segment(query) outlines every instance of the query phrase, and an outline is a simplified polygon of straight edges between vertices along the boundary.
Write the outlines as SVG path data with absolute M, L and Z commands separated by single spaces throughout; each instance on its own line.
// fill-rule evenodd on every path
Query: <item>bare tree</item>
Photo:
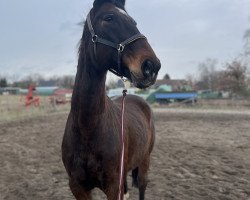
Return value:
M 198 65 L 199 75 L 198 81 L 200 86 L 199 86 L 200 88 L 198 89 L 207 90 L 215 90 L 216 88 L 215 83 L 217 80 L 217 73 L 215 69 L 218 62 L 216 59 L 207 58 L 204 62 L 202 62 Z
M 117 81 L 112 78 L 111 78 L 106 85 L 106 90 L 108 90 L 113 89 L 117 87 Z
M 244 37 L 243 38 L 245 42 L 244 47 L 244 53 L 247 57 L 248 56 L 250 55 L 250 28 L 246 30 L 244 34 Z
M 228 63 L 226 66 L 226 71 L 225 69 L 224 75 L 221 80 L 221 84 L 222 88 L 226 91 L 228 91 L 235 95 L 240 96 L 244 95 L 245 92 L 247 88 L 247 67 L 241 62 L 243 61 L 237 60 L 236 59 L 231 62 L 233 63 Z
M 65 75 L 65 76 L 58 78 L 58 86 L 65 88 L 72 89 L 74 85 L 74 80 L 75 82 L 74 76 L 70 75 Z
M 243 37 L 244 45 L 244 52 L 242 56 L 242 60 L 243 60 L 245 64 L 249 71 L 250 69 L 250 28 L 246 29 L 248 30 L 245 30 Z M 250 16 L 249 18 L 249 23 L 250 21 Z
M 16 82 L 20 80 L 20 74 L 14 73 L 10 74 L 8 74 L 3 77 L 7 77 L 6 78 L 9 84 L 14 84 L 12 83 Z
M 190 85 L 194 90 L 195 86 L 196 81 L 194 76 L 190 74 L 187 74 L 185 80 L 187 81 L 188 85 Z
M 20 81 L 14 82 L 12 85 L 15 87 L 21 87 L 19 88 L 27 89 L 31 84 L 35 84 L 30 77 L 27 77 L 25 78 Z
M 250 28 L 248 28 L 245 32 L 243 37 L 244 43 L 244 52 L 245 56 L 250 56 Z M 249 23 L 250 21 L 250 16 L 249 18 Z

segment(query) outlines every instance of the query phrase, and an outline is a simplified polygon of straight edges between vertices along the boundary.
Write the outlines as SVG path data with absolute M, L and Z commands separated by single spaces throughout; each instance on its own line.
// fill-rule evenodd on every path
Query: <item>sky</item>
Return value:
M 196 75 L 198 68 L 198 64 L 209 58 L 217 59 L 222 66 L 226 62 L 238 56 L 243 50 L 243 36 L 246 29 L 250 28 L 250 0 L 135 0 L 126 0 L 126 10 L 137 22 L 139 30 L 145 35 L 161 61 L 162 67 L 159 74 L 160 79 L 167 73 L 173 78 L 178 79 L 185 78 L 187 74 Z M 76 72 L 78 47 L 83 27 L 78 24 L 83 22 L 93 4 L 93 0 L 27 0 L 23 1 L 17 0 L 0 0 L 0 76 L 7 76 L 14 80 L 19 79 L 28 75 L 38 73 L 47 77 L 57 75 L 57 76 L 69 74 L 73 76 Z

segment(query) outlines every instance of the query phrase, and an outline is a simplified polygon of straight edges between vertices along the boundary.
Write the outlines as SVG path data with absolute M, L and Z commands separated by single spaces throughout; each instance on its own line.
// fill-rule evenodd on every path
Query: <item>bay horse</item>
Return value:
M 120 133 L 121 121 L 122 97 L 113 101 L 106 96 L 105 89 L 105 83 L 108 70 L 120 76 L 124 76 L 133 83 L 135 87 L 144 88 L 151 86 L 155 82 L 161 65 L 145 36 L 142 35 L 137 28 L 136 22 L 128 15 L 125 9 L 125 0 L 95 0 L 86 20 L 80 44 L 77 71 L 72 98 L 71 107 L 66 126 L 62 144 L 62 159 L 69 177 L 69 185 L 72 192 L 77 200 L 85 200 L 92 199 L 91 194 L 92 189 L 97 188 L 101 189 L 106 195 L 108 200 L 115 200 L 118 198 L 120 157 L 121 153 L 121 142 Z M 149 168 L 150 154 L 153 148 L 155 135 L 153 115 L 151 110 L 147 103 L 142 99 L 136 96 L 128 95 L 125 102 L 126 109 L 124 115 L 124 139 L 125 143 L 124 164 L 124 187 L 122 192 L 127 193 L 127 184 L 126 177 L 129 171 L 132 171 L 133 185 L 139 188 L 139 199 L 144 200 L 145 192 L 147 184 L 147 173 Z

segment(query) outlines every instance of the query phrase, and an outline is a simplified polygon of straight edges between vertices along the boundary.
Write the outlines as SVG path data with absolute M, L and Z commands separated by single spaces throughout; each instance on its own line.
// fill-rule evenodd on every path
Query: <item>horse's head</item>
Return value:
M 93 41 L 91 45 L 93 49 L 93 53 L 100 70 L 108 70 L 115 71 L 119 75 L 127 77 L 137 88 L 145 88 L 153 84 L 157 78 L 158 72 L 161 66 L 160 62 L 145 37 L 141 35 L 134 20 L 127 13 L 124 8 L 125 0 L 95 0 L 93 8 L 88 16 L 87 25 Z

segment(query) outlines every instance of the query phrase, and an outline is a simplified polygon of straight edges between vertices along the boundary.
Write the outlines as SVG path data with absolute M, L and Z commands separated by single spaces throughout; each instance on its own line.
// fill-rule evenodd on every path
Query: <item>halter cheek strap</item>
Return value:
M 116 75 L 122 77 L 123 77 L 122 73 L 121 64 L 121 55 L 125 47 L 131 43 L 132 43 L 139 39 L 145 39 L 147 38 L 143 35 L 139 33 L 133 36 L 118 44 L 102 38 L 98 37 L 98 35 L 96 35 L 91 22 L 90 13 L 89 13 L 87 17 L 87 24 L 92 37 L 92 41 L 94 45 L 94 54 L 96 59 L 97 57 L 97 50 L 96 52 L 97 47 L 97 43 L 103 44 L 104 45 L 109 46 L 117 50 L 117 59 L 118 57 L 117 65 L 118 63 L 117 69 L 113 68 L 114 67 L 109 67 L 109 71 L 110 71 Z

